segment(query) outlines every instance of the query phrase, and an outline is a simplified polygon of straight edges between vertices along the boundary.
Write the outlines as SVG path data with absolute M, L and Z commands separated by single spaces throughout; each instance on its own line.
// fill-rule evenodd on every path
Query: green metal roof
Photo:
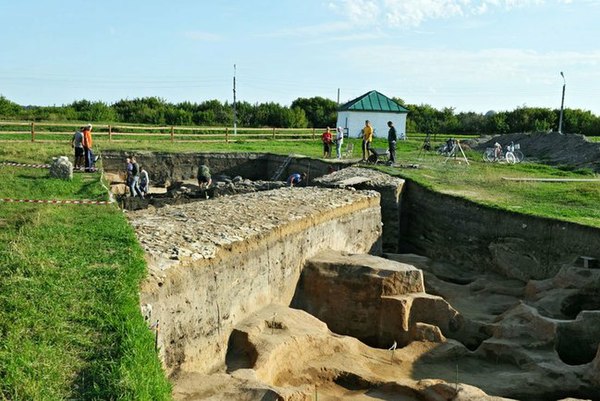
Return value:
M 377 91 L 373 90 L 355 99 L 354 99 L 339 107 L 338 111 L 362 111 L 381 112 L 385 112 L 408 113 L 409 110 L 400 105 L 393 100 L 389 98 Z

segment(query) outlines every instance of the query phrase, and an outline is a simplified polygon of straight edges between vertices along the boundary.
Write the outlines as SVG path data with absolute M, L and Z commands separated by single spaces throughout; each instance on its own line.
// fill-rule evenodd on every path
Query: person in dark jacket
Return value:
M 392 121 L 388 121 L 387 125 L 388 125 L 389 129 L 388 134 L 388 144 L 389 156 L 389 160 L 388 164 L 391 165 L 395 163 L 396 161 L 396 151 L 397 133 Z

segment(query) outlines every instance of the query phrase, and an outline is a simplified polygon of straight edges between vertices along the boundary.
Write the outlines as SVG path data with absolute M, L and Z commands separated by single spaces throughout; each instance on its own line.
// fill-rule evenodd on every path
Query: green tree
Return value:
M 0 118 L 11 119 L 17 119 L 19 115 L 22 110 L 22 107 L 15 103 L 0 95 Z
M 505 134 L 509 132 L 510 128 L 507 122 L 507 116 L 506 112 L 499 112 L 497 113 L 489 114 L 486 116 L 487 122 L 487 128 L 486 130 L 488 134 Z
M 481 134 L 485 132 L 486 128 L 486 119 L 484 115 L 480 113 L 470 112 L 462 112 L 457 114 L 458 126 L 457 133 L 468 134 Z
M 134 123 L 157 124 L 165 124 L 165 115 L 167 104 L 165 100 L 155 97 L 148 97 L 146 98 L 138 98 L 131 100 L 122 100 L 114 104 L 113 107 L 119 120 L 123 122 Z
M 93 102 L 86 100 L 80 100 L 74 102 L 70 105 L 62 107 L 66 112 L 69 108 L 76 113 L 74 117 L 72 113 L 67 112 L 63 113 L 66 120 L 95 121 L 114 121 L 118 115 L 113 108 L 102 102 Z
M 334 127 L 337 120 L 337 110 L 338 106 L 335 101 L 321 97 L 313 97 L 311 98 L 298 98 L 291 103 L 291 108 L 298 108 L 303 110 L 308 121 L 308 127 L 322 128 L 327 126 Z
M 599 135 L 600 133 L 593 128 L 595 120 L 598 120 L 598 117 L 594 116 L 591 112 L 579 109 L 565 109 L 563 115 L 563 131 L 567 133 L 578 133 L 586 135 Z M 558 116 L 559 111 L 557 110 L 556 116 Z
M 428 134 L 437 134 L 443 125 L 443 113 L 428 104 L 422 104 L 420 105 L 410 105 L 408 107 L 411 111 L 409 116 L 407 119 L 407 132 L 420 132 Z
M 441 112 L 441 116 L 440 113 L 436 113 L 440 126 L 440 131 L 444 133 L 451 134 L 455 133 L 462 130 L 460 127 L 458 118 L 454 113 L 454 108 L 446 107 Z

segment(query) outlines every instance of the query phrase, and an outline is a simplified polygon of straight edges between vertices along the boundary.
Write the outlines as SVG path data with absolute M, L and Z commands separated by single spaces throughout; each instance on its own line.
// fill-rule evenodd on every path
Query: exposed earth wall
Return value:
M 400 219 L 400 252 L 421 254 L 437 260 L 444 260 L 457 265 L 465 265 L 472 268 L 493 269 L 506 276 L 526 281 L 530 279 L 544 279 L 552 277 L 557 273 L 562 265 L 573 263 L 580 255 L 600 259 L 600 248 L 598 241 L 600 237 L 600 229 L 581 225 L 511 212 L 481 205 L 465 199 L 432 191 L 411 181 L 406 181 L 402 197 L 402 207 Z

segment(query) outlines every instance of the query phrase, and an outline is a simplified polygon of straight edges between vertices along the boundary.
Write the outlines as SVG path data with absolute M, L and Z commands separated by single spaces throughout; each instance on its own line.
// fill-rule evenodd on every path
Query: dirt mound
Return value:
M 600 143 L 589 142 L 585 136 L 578 134 L 561 134 L 554 132 L 552 133 L 518 133 L 501 135 L 493 137 L 485 137 L 475 141 L 469 141 L 468 143 L 471 148 L 482 151 L 489 147 L 493 147 L 494 143 L 498 142 L 504 147 L 512 142 L 517 143 L 521 145 L 521 150 L 524 154 L 527 160 L 533 160 L 548 164 L 569 167 L 574 169 L 589 168 L 600 173 Z

